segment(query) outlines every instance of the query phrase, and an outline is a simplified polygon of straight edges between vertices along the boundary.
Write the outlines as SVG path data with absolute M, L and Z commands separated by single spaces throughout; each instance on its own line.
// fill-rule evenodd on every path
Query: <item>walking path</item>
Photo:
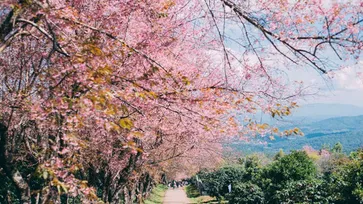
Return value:
M 186 194 L 183 188 L 178 188 L 176 189 L 168 189 L 165 195 L 164 202 L 164 204 L 186 204 L 190 203 L 189 199 L 188 199 Z

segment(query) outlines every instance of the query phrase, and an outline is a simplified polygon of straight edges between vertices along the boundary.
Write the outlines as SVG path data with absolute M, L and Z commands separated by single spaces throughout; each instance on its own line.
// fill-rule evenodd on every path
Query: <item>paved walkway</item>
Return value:
M 183 188 L 172 189 L 172 188 L 168 190 L 167 189 L 164 200 L 164 204 L 186 204 L 190 203 L 189 199 L 188 199 L 186 194 Z

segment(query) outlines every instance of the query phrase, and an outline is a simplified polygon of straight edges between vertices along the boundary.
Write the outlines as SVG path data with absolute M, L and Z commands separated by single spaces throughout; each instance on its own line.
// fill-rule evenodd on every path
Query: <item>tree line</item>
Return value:
M 287 203 L 335 203 L 339 204 L 348 203 L 363 203 L 363 188 L 362 184 L 363 180 L 363 149 L 351 152 L 349 156 L 342 153 L 342 148 L 340 144 L 336 144 L 331 150 L 323 149 L 318 151 L 306 146 L 304 150 L 294 151 L 285 155 L 282 150 L 274 156 L 274 158 L 268 159 L 263 155 L 252 155 L 241 158 L 233 164 L 222 167 L 214 171 L 201 171 L 192 178 L 193 183 L 199 190 L 220 200 L 227 200 L 231 203 L 240 204 L 251 204 L 264 203 L 268 204 Z M 230 184 L 231 190 L 227 188 Z

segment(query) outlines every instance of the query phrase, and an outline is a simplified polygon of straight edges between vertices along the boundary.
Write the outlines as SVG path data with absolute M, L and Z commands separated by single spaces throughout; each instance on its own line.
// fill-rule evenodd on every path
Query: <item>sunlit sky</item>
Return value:
M 350 104 L 363 107 L 363 80 L 359 75 L 362 70 L 363 61 L 356 64 L 347 63 L 347 67 L 335 72 L 332 77 L 327 77 L 320 74 L 316 71 L 310 68 L 303 69 L 293 70 L 290 75 L 291 77 L 296 79 L 303 80 L 306 85 L 311 86 L 317 89 L 317 93 L 311 96 L 304 97 L 301 101 L 301 103 L 309 104 L 312 103 L 323 103 Z M 344 66 L 344 62 L 340 63 Z
M 363 54 L 361 57 L 361 61 L 343 61 L 338 59 L 332 50 L 328 50 L 324 53 L 324 57 L 330 58 L 325 67 L 328 70 L 338 70 L 331 72 L 332 76 L 323 75 L 315 70 L 313 67 L 309 66 L 304 67 L 304 65 L 295 68 L 291 66 L 288 71 L 288 75 L 291 81 L 297 80 L 299 81 L 303 81 L 305 85 L 312 88 L 311 93 L 316 93 L 311 96 L 305 96 L 298 102 L 301 104 L 323 103 L 342 104 L 349 104 L 363 107 L 363 75 L 360 75 L 360 72 L 363 72 Z M 230 37 L 237 40 L 241 40 L 241 30 L 236 23 L 228 24 L 227 22 L 226 29 L 226 34 Z M 242 52 L 240 47 L 239 47 L 233 42 L 227 40 L 226 43 L 227 47 L 235 52 Z M 284 56 L 281 55 L 277 56 L 275 61 L 277 62 Z M 346 2 L 346 0 L 341 0 L 338 2 Z M 341 67 L 346 67 L 342 69 Z

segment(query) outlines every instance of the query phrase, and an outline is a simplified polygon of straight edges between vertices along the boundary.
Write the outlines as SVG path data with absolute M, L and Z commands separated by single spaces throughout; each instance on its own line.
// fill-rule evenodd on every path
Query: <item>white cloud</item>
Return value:
M 359 67 L 355 66 L 349 66 L 351 67 L 346 67 L 342 69 L 335 71 L 331 73 L 333 82 L 336 84 L 336 88 L 339 89 L 347 90 L 351 91 L 356 90 L 363 90 L 363 81 L 361 77 L 359 76 L 361 72 L 358 72 Z

